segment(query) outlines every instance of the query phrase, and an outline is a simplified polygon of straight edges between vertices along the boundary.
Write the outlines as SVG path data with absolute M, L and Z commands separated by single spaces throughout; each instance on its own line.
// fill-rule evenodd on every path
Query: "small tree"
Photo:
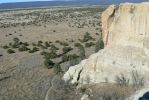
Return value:
M 16 52 L 15 51 L 11 49 L 9 49 L 8 48 L 7 53 L 11 54 Z

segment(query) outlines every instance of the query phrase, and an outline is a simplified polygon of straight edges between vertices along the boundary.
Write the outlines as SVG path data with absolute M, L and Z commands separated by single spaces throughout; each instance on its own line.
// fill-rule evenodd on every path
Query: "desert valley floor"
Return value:
M 44 55 L 50 55 L 52 50 L 56 50 L 54 53 L 54 57 L 50 59 L 54 62 L 54 64 L 59 63 L 63 71 L 67 71 L 68 67 L 70 66 L 70 62 L 67 58 L 69 55 L 77 58 L 79 55 L 79 50 L 77 44 L 83 45 L 85 52 L 85 57 L 87 57 L 95 52 L 95 45 L 101 36 L 100 29 L 100 15 L 102 11 L 107 7 L 105 6 L 93 6 L 89 7 L 85 6 L 83 7 L 62 7 L 46 8 L 13 10 L 7 11 L 1 11 L 0 14 L 0 100 L 44 100 L 47 91 L 51 86 L 51 81 L 54 75 L 53 69 L 45 67 L 44 62 L 44 57 L 43 53 L 47 53 Z

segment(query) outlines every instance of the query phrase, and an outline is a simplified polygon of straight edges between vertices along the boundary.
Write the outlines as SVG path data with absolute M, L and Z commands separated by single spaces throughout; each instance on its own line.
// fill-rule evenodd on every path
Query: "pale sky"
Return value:
M 26 1 L 52 1 L 52 0 L 0 0 L 0 3 L 8 3 L 8 2 L 26 2 Z M 53 1 L 54 1 L 54 0 Z

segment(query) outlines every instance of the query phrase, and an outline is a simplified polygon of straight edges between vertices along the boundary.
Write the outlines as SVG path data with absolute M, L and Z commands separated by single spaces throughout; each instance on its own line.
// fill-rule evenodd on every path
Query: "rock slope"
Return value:
M 138 80 L 142 80 L 146 83 L 148 82 L 149 70 L 149 38 L 149 3 L 145 3 L 135 4 L 131 3 L 127 3 L 121 4 L 117 7 L 114 5 L 112 5 L 103 12 L 102 17 L 102 27 L 103 39 L 105 46 L 105 48 L 101 50 L 97 53 L 92 55 L 87 59 L 83 60 L 80 64 L 70 67 L 63 77 L 65 81 L 71 80 L 72 83 L 84 83 L 82 84 L 90 83 L 94 83 L 109 82 L 113 83 L 116 82 L 116 77 L 124 76 L 124 77 L 128 79 L 132 82 L 134 81 L 134 76 L 137 76 Z

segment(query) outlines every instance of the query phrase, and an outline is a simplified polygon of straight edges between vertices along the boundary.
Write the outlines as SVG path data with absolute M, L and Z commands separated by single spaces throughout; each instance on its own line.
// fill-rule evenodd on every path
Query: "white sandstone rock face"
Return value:
M 72 83 L 84 83 L 82 84 L 90 83 L 94 83 L 109 82 L 114 83 L 117 76 L 119 76 L 122 74 L 127 78 L 131 80 L 132 76 L 132 73 L 137 72 L 140 76 L 144 78 L 145 82 L 148 82 L 149 74 L 149 48 L 149 3 L 131 4 L 133 3 L 124 3 L 126 4 L 121 4 L 118 8 L 118 9 L 113 5 L 103 12 L 102 17 L 102 27 L 103 37 L 104 43 L 106 47 L 102 50 L 99 51 L 99 52 L 92 55 L 87 59 L 82 61 L 80 64 L 70 67 L 63 77 L 65 81 L 71 80 Z

